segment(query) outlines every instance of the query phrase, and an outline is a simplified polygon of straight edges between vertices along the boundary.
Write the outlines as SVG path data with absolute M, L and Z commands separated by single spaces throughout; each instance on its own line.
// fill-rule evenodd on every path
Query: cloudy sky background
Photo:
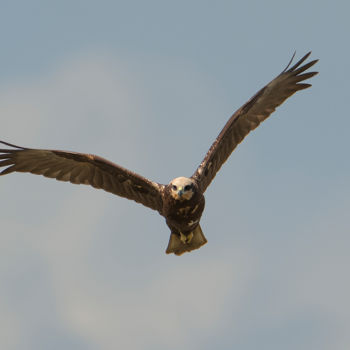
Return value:
M 346 350 L 350 348 L 349 211 L 350 207 L 349 122 L 349 4 L 345 1 L 178 1 L 33 1 L 2 1 L 0 15 L 0 114 L 1 126 L 0 139 L 28 147 L 64 149 L 98 154 L 161 183 L 167 183 L 174 177 L 191 175 L 230 115 L 259 89 L 283 69 L 296 49 L 298 57 L 313 49 L 312 58 L 319 58 L 319 75 L 312 79 L 313 87 L 292 97 L 240 145 L 222 169 L 206 193 L 207 206 L 201 224 L 209 243 L 196 252 L 179 257 L 165 255 L 169 232 L 164 220 L 156 213 L 133 202 L 84 186 L 75 186 L 32 175 L 14 174 L 0 178 L 0 349 L 92 349 L 193 349 Z

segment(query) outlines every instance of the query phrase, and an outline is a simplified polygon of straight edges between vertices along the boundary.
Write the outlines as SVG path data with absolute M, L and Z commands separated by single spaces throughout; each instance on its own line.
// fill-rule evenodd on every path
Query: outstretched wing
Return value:
M 302 74 L 319 60 L 314 60 L 302 66 L 301 65 L 309 56 L 312 52 L 309 52 L 290 68 L 289 67 L 294 57 L 294 55 L 284 71 L 264 87 L 239 109 L 235 112 L 226 124 L 210 148 L 204 159 L 192 176 L 198 183 L 203 193 L 214 178 L 216 174 L 235 148 L 244 138 L 250 131 L 254 130 L 257 126 L 274 112 L 276 108 L 297 91 L 308 88 L 312 84 L 303 83 L 299 83 L 312 77 L 319 72 L 309 72 Z
M 138 202 L 150 208 L 160 212 L 162 208 L 162 203 L 161 190 L 163 185 L 158 184 L 100 157 L 94 155 L 54 150 L 31 149 L 17 146 L 4 142 L 0 141 L 3 144 L 12 147 L 12 149 L 0 149 L 0 167 L 8 166 L 0 174 L 3 175 L 13 172 L 27 172 L 44 176 L 62 181 L 68 181 L 75 184 L 86 184 Z

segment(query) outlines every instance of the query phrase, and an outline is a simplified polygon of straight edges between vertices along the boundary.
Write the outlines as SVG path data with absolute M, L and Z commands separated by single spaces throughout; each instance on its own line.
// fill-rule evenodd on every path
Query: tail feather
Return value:
M 200 225 L 198 225 L 192 233 L 193 235 L 192 239 L 186 242 L 185 240 L 181 239 L 180 235 L 176 233 L 172 232 L 170 237 L 168 246 L 166 250 L 167 255 L 168 254 L 173 253 L 178 256 L 181 255 L 186 252 L 190 252 L 191 251 L 199 248 L 203 245 L 207 243 L 207 241 L 201 229 Z

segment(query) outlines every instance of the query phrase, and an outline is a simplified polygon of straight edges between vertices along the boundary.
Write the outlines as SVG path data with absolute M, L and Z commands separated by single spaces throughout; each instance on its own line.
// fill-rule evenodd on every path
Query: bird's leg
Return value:
M 193 237 L 193 232 L 192 232 L 186 236 L 187 235 L 184 235 L 181 231 L 180 233 L 180 240 L 185 244 L 189 244 L 191 241 Z

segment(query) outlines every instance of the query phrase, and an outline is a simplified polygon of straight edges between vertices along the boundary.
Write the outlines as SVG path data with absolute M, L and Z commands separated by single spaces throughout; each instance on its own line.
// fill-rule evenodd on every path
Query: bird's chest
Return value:
M 174 200 L 168 202 L 168 205 L 165 209 L 164 215 L 166 218 L 168 223 L 176 227 L 184 229 L 193 227 L 198 224 L 204 209 L 205 202 L 203 196 L 191 200 L 182 202 Z

